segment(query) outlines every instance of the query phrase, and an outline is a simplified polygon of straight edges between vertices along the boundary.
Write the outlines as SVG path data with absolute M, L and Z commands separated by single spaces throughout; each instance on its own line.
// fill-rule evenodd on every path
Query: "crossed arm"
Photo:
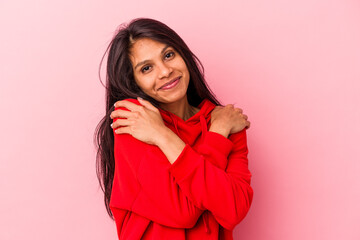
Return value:
M 193 227 L 204 210 L 209 210 L 223 227 L 231 229 L 245 216 L 250 206 L 253 192 L 250 186 L 251 175 L 247 166 L 247 158 L 246 131 L 242 130 L 227 137 L 231 130 L 216 132 L 216 125 L 206 133 L 204 142 L 195 150 L 190 146 L 175 139 L 168 141 L 164 151 L 160 142 L 150 142 L 154 137 L 155 132 L 169 134 L 167 137 L 174 137 L 169 133 L 165 133 L 153 122 L 152 127 L 155 131 L 149 130 L 144 132 L 150 132 L 152 137 L 148 139 L 141 133 L 139 125 L 146 126 L 149 122 L 141 123 L 135 128 L 129 125 L 132 120 L 129 113 L 118 117 L 125 117 L 128 122 L 122 121 L 122 133 L 115 133 L 115 160 L 122 162 L 130 167 L 140 187 L 135 199 L 129 211 L 133 211 L 153 221 L 170 227 L 187 228 Z M 128 108 L 123 107 L 117 108 L 124 112 L 136 106 L 127 106 Z M 156 119 L 156 114 L 147 118 Z M 169 143 L 174 143 L 173 148 L 169 147 Z M 169 149 L 175 149 L 175 151 L 165 152 Z M 113 116 L 115 122 L 120 120 Z M 221 150 L 217 147 L 222 144 Z

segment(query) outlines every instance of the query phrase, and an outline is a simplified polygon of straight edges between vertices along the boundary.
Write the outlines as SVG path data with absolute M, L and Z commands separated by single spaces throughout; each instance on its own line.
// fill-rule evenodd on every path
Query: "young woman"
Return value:
M 253 191 L 250 185 L 251 174 L 248 169 L 246 131 L 250 124 L 242 110 L 231 105 L 222 106 L 209 89 L 205 82 L 201 63 L 177 34 L 165 24 L 152 19 L 141 18 L 134 20 L 119 30 L 109 45 L 108 50 L 106 93 L 106 115 L 99 124 L 96 133 L 98 146 L 97 165 L 97 172 L 100 183 L 105 195 L 105 205 L 110 216 L 115 220 L 119 239 L 233 239 L 232 230 L 246 215 L 251 204 Z

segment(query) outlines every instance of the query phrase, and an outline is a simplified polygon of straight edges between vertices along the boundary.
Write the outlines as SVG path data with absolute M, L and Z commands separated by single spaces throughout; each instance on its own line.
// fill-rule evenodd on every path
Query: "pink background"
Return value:
M 234 103 L 247 113 L 252 123 L 248 136 L 250 169 L 253 174 L 254 201 L 248 216 L 234 230 L 235 239 L 263 240 L 344 239 L 351 240 L 360 239 L 360 149 L 359 145 L 360 129 L 360 2 L 356 0 L 313 0 L 291 1 L 280 0 L 230 1 L 62 1 L 57 0 L 17 1 L 0 1 L 0 76 L 1 144 L 0 159 L 0 240 L 23 239 L 116 239 L 115 225 L 107 216 L 95 174 L 95 152 L 92 140 L 94 129 L 104 112 L 104 90 L 97 77 L 98 65 L 108 43 L 118 25 L 135 17 L 152 17 L 164 22 L 178 32 L 202 61 L 206 70 L 206 77 L 211 87 L 223 103 Z

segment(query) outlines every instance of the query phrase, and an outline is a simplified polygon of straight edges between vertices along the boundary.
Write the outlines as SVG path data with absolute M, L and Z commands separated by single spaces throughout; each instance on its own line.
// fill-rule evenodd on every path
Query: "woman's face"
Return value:
M 174 103 L 182 101 L 186 101 L 186 94 L 190 77 L 186 64 L 178 52 L 172 47 L 148 38 L 143 38 L 136 41 L 130 50 L 130 60 L 133 67 L 134 77 L 137 84 L 147 95 L 158 101 L 162 106 L 170 103 Z

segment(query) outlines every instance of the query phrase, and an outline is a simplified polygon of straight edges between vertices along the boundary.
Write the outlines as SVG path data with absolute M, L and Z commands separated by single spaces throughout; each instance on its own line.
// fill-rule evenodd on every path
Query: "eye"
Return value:
M 149 70 L 150 68 L 150 66 L 146 66 L 142 68 L 141 71 L 143 73 Z
M 166 52 L 165 58 L 170 58 L 174 56 L 176 54 L 172 51 L 171 51 L 167 53 Z

